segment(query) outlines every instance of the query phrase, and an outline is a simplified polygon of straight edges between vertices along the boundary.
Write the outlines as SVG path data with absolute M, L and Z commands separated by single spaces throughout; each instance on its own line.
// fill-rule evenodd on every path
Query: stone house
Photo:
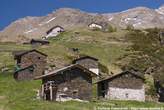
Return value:
M 43 40 L 35 39 L 31 39 L 30 43 L 32 46 L 36 46 L 47 45 L 50 43 L 48 40 Z
M 57 26 L 53 27 L 45 33 L 48 34 L 42 39 L 46 39 L 51 37 L 55 37 L 61 33 L 64 32 L 64 28 L 60 26 Z
M 17 51 L 13 52 L 14 58 L 16 61 L 16 69 L 14 74 L 14 78 L 16 78 L 18 80 L 32 79 L 36 76 L 39 76 L 44 74 L 45 67 L 46 65 L 46 61 L 47 55 L 41 52 L 34 49 L 33 50 L 19 51 Z M 29 73 L 30 73 L 33 75 L 25 75 Z M 18 75 L 21 74 L 23 75 Z M 17 76 L 19 77 L 16 77 Z
M 98 29 L 99 29 L 103 31 L 108 31 L 108 23 L 104 22 L 101 22 L 97 23 L 93 22 L 89 24 L 88 27 L 93 30 Z
M 74 64 L 78 64 L 86 68 L 96 74 L 99 75 L 99 71 L 100 73 L 99 68 L 99 64 L 98 59 L 90 56 L 83 56 L 74 60 L 73 61 L 72 63 Z
M 57 70 L 55 70 L 49 73 L 35 78 L 36 79 L 42 79 L 42 83 L 41 94 L 40 96 L 45 100 L 55 101 L 59 101 L 76 100 L 83 100 L 87 101 L 91 100 L 92 96 L 92 77 L 94 77 L 97 75 L 82 66 L 77 64 L 73 64 Z
M 92 29 L 99 28 L 97 29 L 102 29 L 104 27 L 100 24 L 96 23 L 93 22 L 89 24 L 88 27 Z
M 137 74 L 133 72 L 129 71 L 125 71 L 121 73 L 111 76 L 108 77 L 108 78 L 101 80 L 97 82 L 98 92 L 98 97 L 100 98 L 104 98 L 112 100 L 132 100 L 141 101 L 145 101 L 145 93 L 144 82 L 144 78 Z

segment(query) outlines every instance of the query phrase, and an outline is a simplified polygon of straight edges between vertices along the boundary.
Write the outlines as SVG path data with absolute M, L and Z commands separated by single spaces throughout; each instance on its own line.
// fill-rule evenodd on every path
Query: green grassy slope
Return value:
M 128 43 L 123 42 L 121 41 L 123 38 L 126 32 L 125 31 L 121 31 L 113 33 L 106 33 L 98 31 L 94 31 L 81 29 L 77 29 L 77 30 L 66 32 L 54 39 L 50 39 L 51 43 L 50 46 L 43 48 L 40 49 L 45 52 L 50 56 L 48 57 L 53 59 L 54 57 L 63 59 L 67 62 L 69 62 L 73 59 L 70 59 L 78 55 L 70 50 L 72 48 L 78 48 L 79 50 L 79 54 L 83 54 L 93 56 L 99 59 L 102 64 L 107 66 L 110 72 L 111 71 L 116 72 L 121 71 L 114 64 L 117 58 L 118 58 L 126 53 L 126 51 L 125 50 L 128 44 Z
M 95 107 L 111 107 L 109 106 L 118 107 L 142 107 L 157 107 L 164 106 L 164 104 L 159 104 L 151 102 L 147 102 L 145 103 L 141 102 L 129 101 L 93 101 L 88 103 L 82 102 L 72 102 L 74 101 L 60 103 L 58 102 L 49 102 L 36 99 L 36 90 L 40 89 L 41 81 L 30 81 L 18 82 L 13 79 L 13 73 L 14 61 L 11 52 L 17 50 L 31 49 L 31 46 L 27 45 L 22 45 L 6 43 L 2 43 L 4 44 L 0 44 L 0 68 L 6 66 L 11 69 L 10 72 L 0 73 L 0 110 L 91 110 Z M 50 39 L 50 46 L 44 46 L 37 48 L 39 50 L 47 54 L 48 54 L 48 59 L 49 65 L 55 64 L 57 67 L 60 63 L 65 64 L 69 64 L 73 58 L 78 54 L 71 51 L 70 48 L 79 48 L 79 54 L 84 54 L 93 56 L 99 59 L 102 64 L 108 67 L 109 71 L 117 72 L 120 71 L 119 67 L 115 65 L 116 60 L 128 52 L 125 51 L 129 43 L 124 41 L 124 35 L 128 32 L 124 31 L 119 31 L 112 33 L 106 33 L 98 31 L 93 31 L 82 29 L 78 29 L 66 32 L 54 39 Z M 93 92 L 96 96 L 95 86 Z

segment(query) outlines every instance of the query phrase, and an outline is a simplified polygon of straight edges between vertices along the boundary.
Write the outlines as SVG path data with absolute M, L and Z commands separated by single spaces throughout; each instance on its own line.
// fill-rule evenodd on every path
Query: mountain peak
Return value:
M 82 11 L 78 9 L 68 8 L 61 8 L 45 16 L 39 17 L 34 17 L 28 16 L 24 18 L 19 19 L 8 26 L 2 31 L 0 33 L 1 38 L 8 38 L 5 36 L 11 36 L 6 40 L 11 41 L 15 41 L 14 40 L 17 36 L 22 35 L 26 37 L 27 38 L 40 38 L 46 35 L 47 30 L 57 25 L 59 25 L 65 28 L 66 30 L 69 29 L 81 27 L 87 27 L 89 23 L 94 22 L 104 22 L 109 23 L 114 26 L 120 28 L 126 28 L 128 24 L 129 25 L 133 25 L 134 27 L 138 29 L 147 28 L 159 27 L 160 28 L 164 26 L 164 5 L 163 5 L 157 9 L 156 10 L 145 7 L 138 7 L 126 10 L 119 13 L 107 13 L 103 14 L 89 13 Z
M 162 5 L 157 9 L 156 10 L 158 13 L 164 15 L 164 4 Z
M 164 8 L 164 4 L 159 7 L 160 8 Z
M 52 13 L 63 12 L 80 12 L 81 10 L 73 8 L 60 8 L 56 10 Z
M 145 7 L 140 7 L 142 6 L 138 7 L 126 10 L 121 12 L 121 13 L 125 13 L 125 12 L 129 13 L 130 12 L 135 12 L 133 11 L 137 12 L 135 11 L 139 12 L 146 11 L 151 11 L 152 9 Z
M 141 6 L 139 7 L 134 8 L 132 9 L 141 10 L 150 10 L 150 8 L 145 7 Z

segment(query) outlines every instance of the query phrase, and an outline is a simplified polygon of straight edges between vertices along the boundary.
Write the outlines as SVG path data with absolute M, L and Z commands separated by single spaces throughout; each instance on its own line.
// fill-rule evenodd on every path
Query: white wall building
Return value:
M 88 27 L 93 29 L 96 28 L 100 29 L 104 28 L 100 25 L 96 23 L 92 23 L 88 25 Z
M 51 37 L 55 37 L 61 33 L 64 32 L 64 28 L 60 26 L 56 26 L 47 31 L 47 35 L 42 39 L 46 39 Z

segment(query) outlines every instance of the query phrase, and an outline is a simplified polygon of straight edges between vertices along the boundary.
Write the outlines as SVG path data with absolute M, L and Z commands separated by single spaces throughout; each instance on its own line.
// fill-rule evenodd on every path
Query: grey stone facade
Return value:
M 116 88 L 110 87 L 108 88 L 108 92 L 106 96 L 104 97 L 111 100 L 132 100 L 141 101 L 145 101 L 145 92 L 144 85 L 142 89 L 133 89 L 123 88 L 125 89 L 121 88 Z
M 97 83 L 98 85 L 98 94 L 99 98 L 101 97 L 112 100 L 132 100 L 141 101 L 145 101 L 145 93 L 144 82 L 144 78 L 143 78 L 139 76 L 134 73 L 134 74 L 130 72 L 127 71 L 110 77 L 106 79 L 102 80 Z
M 14 58 L 16 61 L 16 65 L 17 69 L 16 69 L 14 74 L 17 74 L 13 76 L 15 77 L 13 78 L 16 78 L 18 80 L 24 80 L 28 79 L 26 80 L 32 79 L 37 76 L 43 75 L 44 73 L 45 68 L 47 61 L 46 62 L 47 55 L 34 49 L 33 50 L 21 51 L 17 51 L 12 54 L 14 54 Z M 29 67 L 32 66 L 33 66 L 33 71 L 29 70 L 28 66 Z
M 77 59 L 76 58 L 73 62 L 74 64 L 78 64 L 84 67 L 98 75 L 99 75 L 99 70 L 100 72 L 99 67 L 98 65 L 99 65 L 98 61 L 99 60 L 93 57 L 88 56 L 84 56 L 82 57 L 81 57 Z
M 71 65 L 58 70 L 56 70 L 52 72 L 36 78 L 37 79 L 42 79 L 42 92 L 41 97 L 46 100 L 61 101 L 73 99 L 83 100 L 87 101 L 91 100 L 92 96 L 92 77 L 95 76 L 96 76 L 96 74 L 77 64 L 73 65 Z

